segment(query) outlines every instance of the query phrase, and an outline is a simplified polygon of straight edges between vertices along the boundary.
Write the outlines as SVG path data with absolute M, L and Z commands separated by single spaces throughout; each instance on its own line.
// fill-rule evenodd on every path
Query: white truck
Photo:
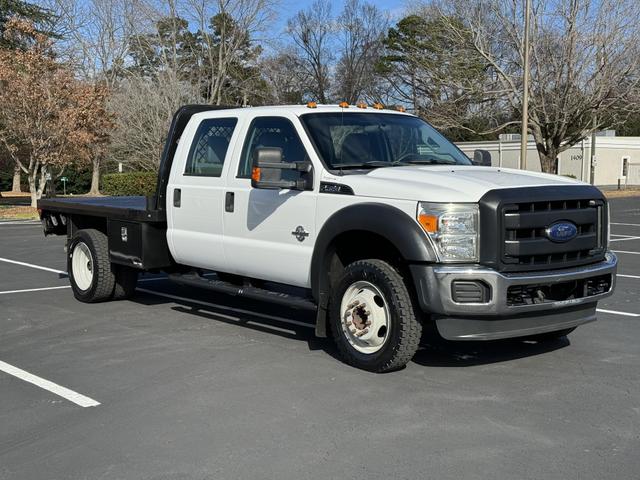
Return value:
M 229 108 L 195 105 L 182 107 L 174 117 L 160 164 L 155 197 L 109 197 L 40 200 L 39 207 L 45 234 L 67 235 L 68 273 L 75 298 L 86 303 L 128 298 L 134 294 L 139 272 L 166 272 L 173 282 L 316 311 L 316 335 L 333 338 L 343 359 L 353 366 L 378 372 L 402 368 L 416 353 L 424 325 L 431 324 L 444 339 L 471 341 L 521 337 L 544 339 L 566 335 L 579 325 L 596 319 L 596 303 L 613 293 L 617 259 L 608 249 L 608 205 L 602 193 L 593 186 L 558 176 L 476 165 L 425 121 L 413 115 L 376 106 L 307 106 Z

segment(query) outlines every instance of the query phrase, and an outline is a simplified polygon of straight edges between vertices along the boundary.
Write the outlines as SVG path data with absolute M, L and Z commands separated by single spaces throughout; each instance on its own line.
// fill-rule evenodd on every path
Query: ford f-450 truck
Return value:
M 608 204 L 602 193 L 593 186 L 558 176 L 476 165 L 423 119 L 392 109 L 313 105 L 231 108 L 196 105 L 182 107 L 174 116 L 159 168 L 156 194 L 152 197 L 120 197 L 44 199 L 38 203 L 45 234 L 66 235 L 68 271 L 73 293 L 80 302 L 94 302 L 123 299 L 134 295 L 139 272 L 166 272 L 173 282 L 316 311 L 316 335 L 333 338 L 344 361 L 357 367 L 378 372 L 402 368 L 418 349 L 423 327 L 430 325 L 445 339 L 473 341 L 520 337 L 543 339 L 566 335 L 579 325 L 595 320 L 597 302 L 613 293 L 617 259 L 608 249 Z

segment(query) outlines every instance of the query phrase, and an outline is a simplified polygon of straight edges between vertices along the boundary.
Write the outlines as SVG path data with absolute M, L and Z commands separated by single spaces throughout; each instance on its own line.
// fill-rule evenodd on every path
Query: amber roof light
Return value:
M 343 101 L 339 103 L 339 107 L 344 108 L 349 108 L 349 103 L 345 101 Z

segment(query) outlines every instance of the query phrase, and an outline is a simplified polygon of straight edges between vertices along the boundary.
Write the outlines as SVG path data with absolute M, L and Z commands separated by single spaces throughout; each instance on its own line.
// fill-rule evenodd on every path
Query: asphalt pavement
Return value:
M 616 294 L 599 305 L 598 321 L 582 326 L 566 338 L 546 343 L 511 341 L 484 343 L 426 342 L 405 370 L 378 376 L 341 364 L 329 342 L 313 337 L 313 315 L 176 286 L 159 277 L 144 277 L 134 300 L 90 305 L 77 302 L 68 287 L 62 237 L 44 237 L 38 224 L 19 222 L 0 224 L 0 479 L 558 479 L 640 479 L 640 198 L 612 200 L 612 247 L 620 259 Z

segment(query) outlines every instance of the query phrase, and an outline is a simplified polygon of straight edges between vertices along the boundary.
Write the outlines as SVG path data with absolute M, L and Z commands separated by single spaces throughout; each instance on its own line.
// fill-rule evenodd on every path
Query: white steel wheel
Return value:
M 72 271 L 74 280 L 78 288 L 83 291 L 87 291 L 91 287 L 94 277 L 94 261 L 89 247 L 84 242 L 80 241 L 75 244 L 72 254 Z
M 391 328 L 391 317 L 387 301 L 378 287 L 368 281 L 360 280 L 350 285 L 343 294 L 340 309 L 340 315 L 342 331 L 349 344 L 357 351 L 364 354 L 373 354 L 381 350 L 389 336 Z

